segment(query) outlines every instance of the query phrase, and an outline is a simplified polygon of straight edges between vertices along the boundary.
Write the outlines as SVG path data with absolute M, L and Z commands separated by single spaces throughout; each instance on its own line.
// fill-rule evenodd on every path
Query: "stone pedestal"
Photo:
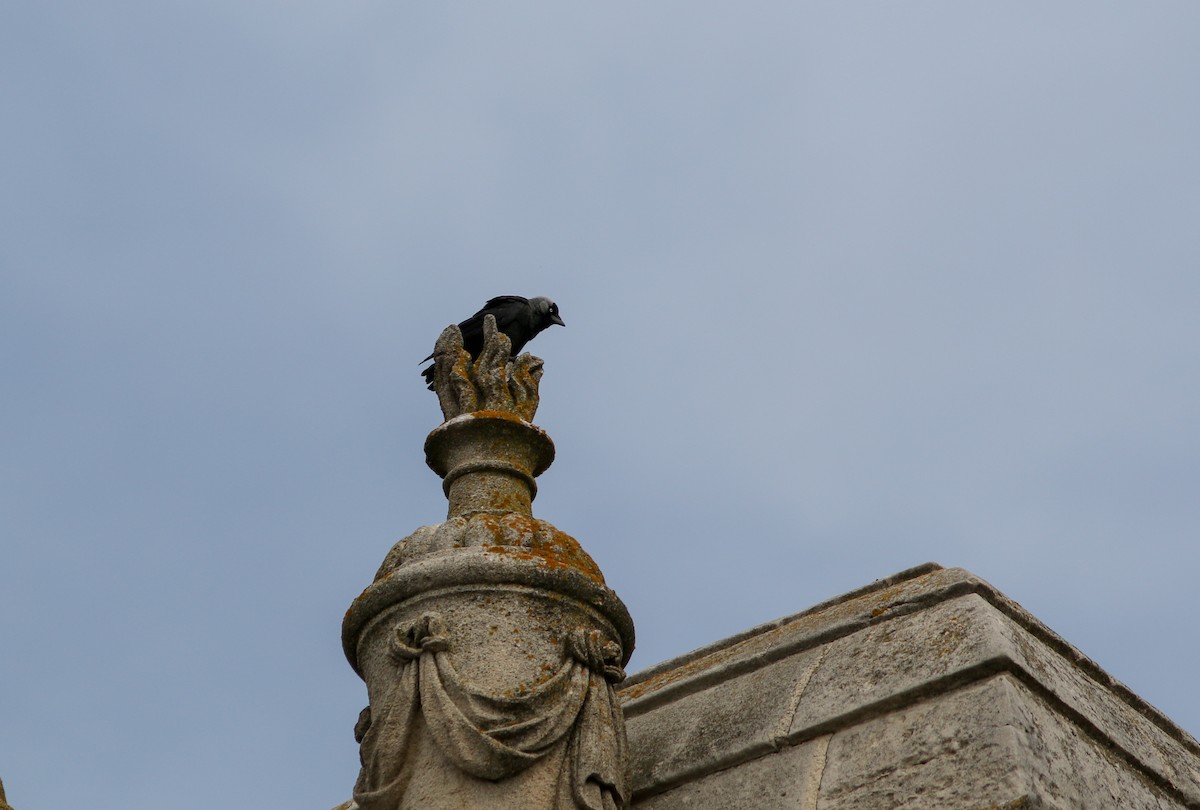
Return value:
M 352 603 L 342 626 L 346 658 L 367 684 L 369 703 L 358 724 L 362 769 L 353 795 L 361 810 L 484 808 L 519 810 L 623 807 L 626 800 L 626 743 L 623 718 L 613 690 L 634 647 L 633 624 L 626 609 L 576 540 L 531 513 L 536 477 L 550 465 L 555 451 L 548 435 L 517 415 L 518 408 L 452 413 L 426 441 L 427 464 L 443 478 L 450 509 L 445 523 L 420 528 L 391 549 L 371 585 Z M 440 382 L 457 373 L 461 384 L 483 376 L 457 353 L 438 357 Z M 529 414 L 528 380 L 532 378 L 534 398 L 540 367 L 523 360 L 538 373 L 521 383 L 520 412 Z

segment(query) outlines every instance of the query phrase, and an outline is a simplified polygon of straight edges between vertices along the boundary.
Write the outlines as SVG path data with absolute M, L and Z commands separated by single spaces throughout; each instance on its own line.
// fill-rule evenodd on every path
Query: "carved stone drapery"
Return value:
M 577 629 L 567 636 L 562 664 L 548 680 L 527 691 L 510 695 L 484 693 L 463 680 L 446 653 L 451 643 L 444 619 L 435 612 L 393 628 L 392 657 L 399 671 L 377 707 L 372 707 L 359 728 L 363 767 L 353 795 L 361 810 L 389 810 L 400 806 L 415 771 L 409 753 L 417 712 L 424 712 L 424 725 L 445 756 L 462 771 L 488 781 L 512 777 L 555 751 L 562 753 L 555 792 L 556 806 L 608 810 L 623 807 L 626 795 L 624 763 L 627 754 L 623 722 L 610 685 L 623 679 L 619 648 L 596 632 Z
M 537 478 L 554 460 L 554 445 L 544 431 L 529 423 L 537 409 L 542 362 L 526 353 L 511 361 L 508 339 L 486 318 L 484 348 L 472 361 L 455 326 L 444 331 L 435 350 L 434 384 L 446 421 L 430 433 L 425 445 L 427 463 L 441 478 L 449 502 L 446 522 L 418 529 L 391 549 L 370 586 L 352 603 L 343 623 L 343 647 L 351 664 L 367 684 L 369 703 L 356 728 L 362 766 L 354 797 L 361 810 L 492 808 L 496 810 L 618 810 L 627 802 L 625 724 L 613 690 L 634 647 L 634 627 L 624 604 L 606 584 L 598 567 L 575 539 L 531 514 Z

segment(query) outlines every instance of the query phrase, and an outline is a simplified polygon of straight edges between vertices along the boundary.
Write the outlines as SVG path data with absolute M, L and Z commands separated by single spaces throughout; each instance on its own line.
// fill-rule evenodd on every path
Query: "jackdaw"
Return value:
M 556 303 L 548 298 L 541 296 L 529 299 L 519 296 L 500 296 L 489 299 L 480 310 L 458 325 L 462 334 L 464 347 L 475 360 L 483 347 L 483 330 L 485 315 L 494 315 L 498 331 L 506 335 L 511 340 L 511 356 L 517 356 L 526 344 L 543 330 L 554 324 L 565 326 Z M 422 371 L 429 389 L 433 390 L 434 368 L 433 364 Z M 431 353 L 422 363 L 434 358 Z

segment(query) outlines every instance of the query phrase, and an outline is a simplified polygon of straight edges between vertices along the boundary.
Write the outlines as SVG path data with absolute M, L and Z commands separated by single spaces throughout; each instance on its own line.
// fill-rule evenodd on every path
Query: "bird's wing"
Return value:
M 485 314 L 493 314 L 497 319 L 497 324 L 501 327 L 501 319 L 510 320 L 514 317 L 527 311 L 529 307 L 529 300 L 521 296 L 506 295 L 491 298 L 485 304 L 472 318 L 478 318 L 481 323 Z
M 510 339 L 518 336 L 514 333 L 523 333 L 527 327 L 528 314 L 530 310 L 528 299 L 520 296 L 499 296 L 489 300 L 481 309 L 470 318 L 459 324 L 464 340 L 464 346 L 473 357 L 477 356 L 483 345 L 483 326 L 486 315 L 493 314 L 499 332 L 509 335 Z M 518 337 L 519 342 L 522 346 L 526 338 Z
M 527 319 L 529 311 L 529 303 L 527 299 L 519 296 L 499 296 L 488 301 L 485 306 L 460 326 L 465 329 L 477 330 L 482 334 L 483 322 L 486 315 L 490 314 L 494 316 L 499 331 L 505 332 L 507 327 L 519 319 Z

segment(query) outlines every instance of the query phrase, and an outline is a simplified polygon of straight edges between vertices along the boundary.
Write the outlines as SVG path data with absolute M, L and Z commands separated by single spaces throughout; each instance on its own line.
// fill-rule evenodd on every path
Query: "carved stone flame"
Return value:
M 526 352 L 512 360 L 510 338 L 498 331 L 494 316 L 486 315 L 484 322 L 484 343 L 478 357 L 473 360 L 463 346 L 463 338 L 457 325 L 451 325 L 444 330 L 435 344 L 434 357 L 435 366 L 433 382 L 445 420 L 450 420 L 462 414 L 480 411 L 496 411 L 514 414 L 526 422 L 532 422 L 539 404 L 538 386 L 543 372 L 543 360 Z

